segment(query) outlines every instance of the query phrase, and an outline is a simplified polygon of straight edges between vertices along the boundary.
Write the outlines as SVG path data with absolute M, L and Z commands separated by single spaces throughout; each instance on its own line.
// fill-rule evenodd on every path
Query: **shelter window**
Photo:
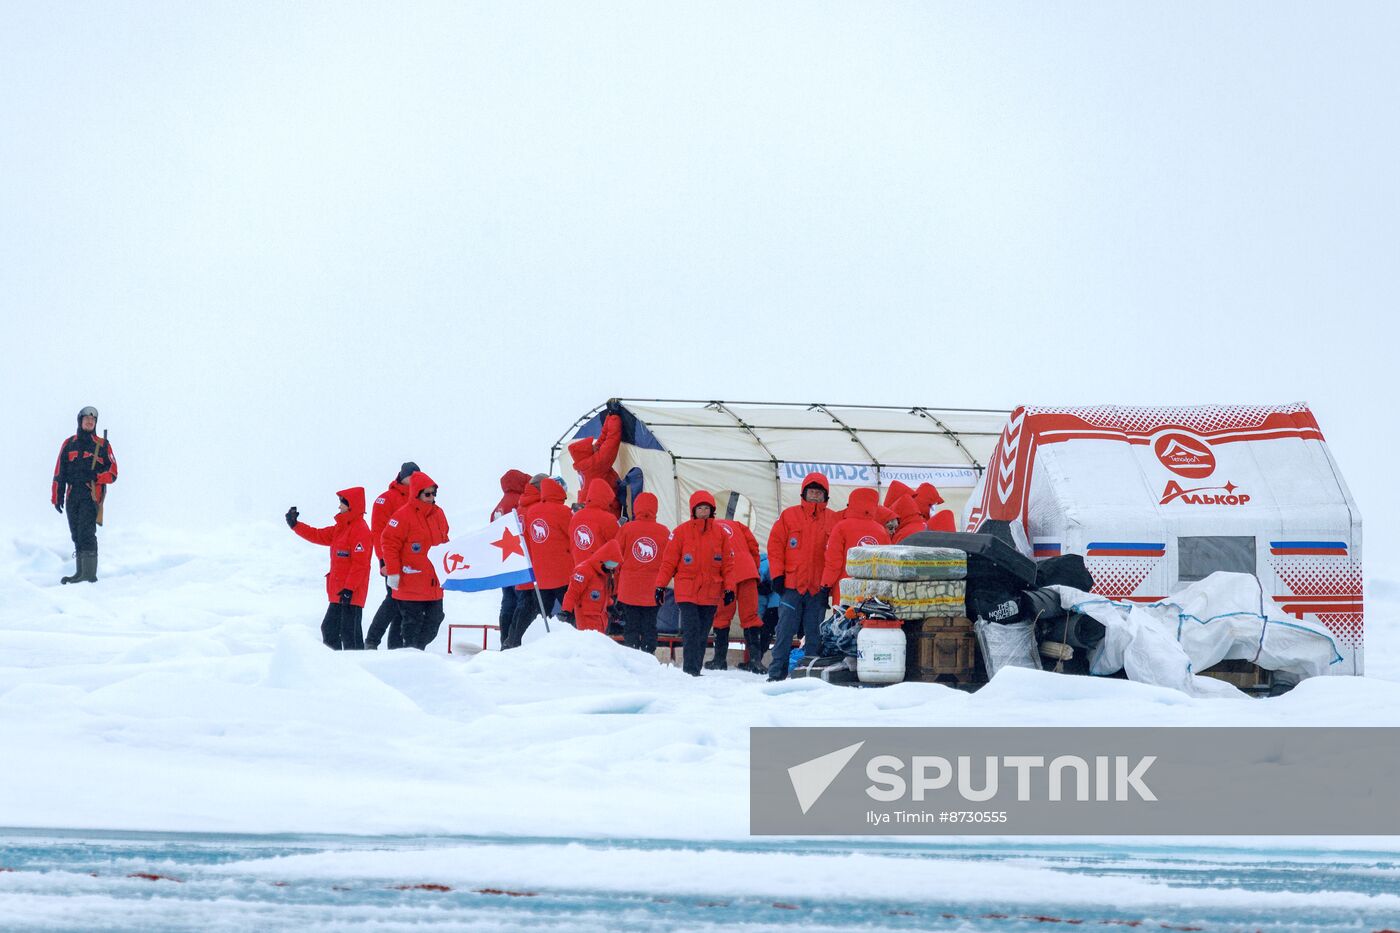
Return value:
M 753 528 L 754 523 L 753 505 L 748 497 L 736 491 L 725 490 L 716 493 L 715 497 L 717 505 L 717 518 L 736 520 Z
M 1178 580 L 1183 583 L 1200 581 L 1218 570 L 1256 575 L 1256 539 L 1252 536 L 1194 536 L 1178 538 Z

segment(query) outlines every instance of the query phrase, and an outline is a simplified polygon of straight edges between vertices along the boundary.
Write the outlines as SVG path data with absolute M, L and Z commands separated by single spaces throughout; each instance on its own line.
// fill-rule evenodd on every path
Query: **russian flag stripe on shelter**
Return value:
M 1091 542 L 1087 545 L 1086 556 L 1155 557 L 1165 556 L 1165 542 L 1146 543 L 1126 542 Z
M 1294 542 L 1280 541 L 1270 541 L 1270 554 L 1278 556 L 1348 556 L 1348 544 L 1343 541 L 1298 541 Z
M 512 512 L 497 519 L 484 528 L 469 532 L 431 550 L 430 557 L 441 576 L 443 590 L 476 592 L 534 582 L 535 578 L 516 513 Z

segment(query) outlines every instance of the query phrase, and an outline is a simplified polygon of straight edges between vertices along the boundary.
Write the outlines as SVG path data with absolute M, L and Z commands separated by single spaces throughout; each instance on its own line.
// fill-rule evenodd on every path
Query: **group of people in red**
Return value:
M 787 678 L 793 640 L 802 635 L 804 648 L 820 644 L 820 627 L 843 576 L 848 548 L 896 543 L 922 530 L 954 531 L 955 524 L 951 510 L 933 510 L 944 501 L 935 486 L 925 483 L 916 490 L 897 480 L 891 483 L 882 507 L 877 489 L 862 487 L 851 491 L 846 509 L 840 513 L 828 508 L 830 488 L 825 475 L 810 472 L 803 480 L 800 503 L 784 510 L 769 533 L 767 557 L 773 591 L 782 598 L 767 679 L 774 681 Z
M 915 489 L 895 480 L 881 505 L 877 489 L 853 489 L 844 512 L 829 510 L 830 485 L 825 475 L 813 472 L 804 477 L 799 503 L 783 511 L 768 536 L 766 556 L 746 523 L 718 517 L 714 496 L 701 489 L 689 498 L 689 518 L 672 530 L 657 520 L 658 499 L 648 491 L 630 497 L 627 521 L 618 495 L 622 487 L 613 464 L 623 434 L 620 414 L 610 407 L 597 437 L 576 439 L 568 448 L 581 481 L 580 503 L 570 508 L 562 479 L 510 469 L 501 478 L 502 497 L 491 519 L 516 511 L 533 566 L 535 582 L 503 590 L 499 621 L 502 650 L 518 647 L 530 625 L 542 613 L 583 629 L 606 632 L 615 622 L 626 645 L 651 653 L 657 646 L 657 613 L 671 595 L 678 615 L 684 671 L 699 677 L 703 668 L 726 669 L 731 619 L 737 611 L 749 659 L 743 667 L 777 681 L 787 677 L 792 643 L 800 634 L 808 645 L 820 643 L 819 628 L 843 574 L 847 550 L 854 546 L 896 543 L 923 529 L 954 531 L 953 517 L 932 483 Z M 302 538 L 331 549 L 326 588 L 330 604 L 322 623 L 323 642 L 335 649 L 376 649 L 387 634 L 387 648 L 425 648 L 436 636 L 444 619 L 443 590 L 428 551 L 448 540 L 448 522 L 436 503 L 437 483 L 408 461 L 374 503 L 369 526 L 364 522 L 365 496 L 362 486 L 338 491 L 340 508 L 333 525 L 317 529 L 300 522 L 295 506 L 285 514 L 289 527 Z M 366 636 L 361 625 L 373 554 L 387 590 Z M 760 601 L 777 596 L 777 621 L 765 628 Z M 710 662 L 703 661 L 711 631 L 716 645 Z M 772 664 L 762 663 L 771 639 Z
M 365 490 L 360 486 L 338 491 L 339 511 L 330 527 L 316 528 L 301 522 L 295 505 L 284 516 L 289 527 L 304 540 L 330 548 L 330 568 L 325 578 L 329 605 L 321 626 L 323 643 L 336 650 L 377 649 L 387 632 L 387 648 L 424 648 L 436 638 L 444 617 L 442 586 L 429 556 L 430 548 L 448 541 L 449 527 L 444 513 L 436 504 L 437 484 L 413 462 L 405 462 L 392 482 L 373 504 L 370 525 L 365 522 Z M 377 559 L 387 592 L 365 637 L 362 628 L 362 614 L 368 593 L 372 554 Z
M 784 511 L 768 536 L 767 580 L 761 570 L 765 559 L 751 530 L 742 522 L 718 518 L 714 496 L 701 489 L 689 498 L 689 518 L 672 530 L 657 521 L 657 498 L 647 491 L 635 496 L 630 520 L 621 522 L 615 474 L 589 477 L 581 508 L 570 510 L 565 489 L 556 478 L 513 470 L 501 477 L 503 496 L 492 519 L 515 510 L 528 543 L 536 581 L 504 592 L 500 620 L 502 649 L 517 648 L 530 624 L 542 612 L 585 630 L 608 631 L 610 622 L 620 623 L 623 644 L 653 653 L 657 643 L 657 615 L 672 589 L 681 634 L 683 670 L 699 677 L 703 668 L 726 669 L 731 619 L 736 609 L 750 660 L 743 667 L 777 681 L 786 678 L 793 639 L 800 634 L 813 644 L 843 572 L 847 549 L 859 545 L 890 544 L 922 530 L 954 530 L 951 510 L 933 511 L 944 500 L 930 483 L 916 490 L 896 480 L 889 488 L 883 507 L 875 488 L 854 489 L 843 513 L 828 509 L 830 487 L 826 476 L 813 472 L 804 478 L 800 503 Z M 762 664 L 768 645 L 759 606 L 764 589 L 781 596 L 772 644 L 773 664 Z M 712 630 L 715 650 L 709 663 L 703 661 Z M 599 438 L 574 443 L 599 445 Z

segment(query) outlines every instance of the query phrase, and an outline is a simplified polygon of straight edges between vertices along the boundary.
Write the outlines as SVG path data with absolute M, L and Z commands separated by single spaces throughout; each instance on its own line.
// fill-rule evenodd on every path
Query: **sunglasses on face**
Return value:
M 424 491 L 419 494 L 419 498 L 436 498 L 436 491 Z

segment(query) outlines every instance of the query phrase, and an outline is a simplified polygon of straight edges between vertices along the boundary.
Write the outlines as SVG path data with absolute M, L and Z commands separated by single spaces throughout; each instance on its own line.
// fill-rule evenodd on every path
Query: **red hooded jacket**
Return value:
M 913 501 L 916 495 L 915 490 L 911 489 L 908 485 L 898 480 L 893 480 L 888 488 L 883 503 L 884 507 L 895 510 L 894 504 L 902 497 L 907 496 Z
M 943 504 L 944 500 L 935 485 L 926 482 L 920 485 L 914 494 L 914 498 L 924 517 L 927 518 L 932 515 L 933 506 Z
M 926 523 L 920 515 L 919 508 L 913 499 L 907 495 L 895 501 L 893 505 L 893 509 L 899 519 L 899 525 L 892 537 L 892 541 L 897 544 L 912 534 L 923 531 L 927 529 Z
M 615 597 L 617 569 L 610 572 L 602 565 L 607 561 L 617 562 L 620 566 L 622 556 L 618 540 L 614 539 L 603 544 L 575 567 L 562 603 L 562 609 L 575 613 L 575 625 L 580 630 L 605 632 L 607 627 L 607 609 Z
M 330 547 L 330 568 L 326 576 L 326 588 L 329 601 L 334 603 L 339 601 L 341 590 L 348 589 L 352 590 L 351 604 L 362 608 L 366 602 L 371 554 L 373 547 L 371 531 L 364 521 L 365 493 L 361 486 L 337 491 L 337 496 L 349 502 L 349 511 L 337 514 L 331 526 L 316 529 L 299 521 L 293 529 L 298 536 L 312 543 Z
M 747 525 L 738 521 L 721 519 L 717 522 L 726 535 L 733 553 L 731 574 L 726 580 L 726 589 L 736 590 L 739 583 L 749 580 L 759 580 L 760 551 L 755 537 Z
M 530 476 L 518 470 L 512 469 L 503 474 L 499 480 L 503 495 L 491 515 L 490 520 L 494 521 L 516 509 L 521 495 L 529 483 Z
M 565 503 L 566 495 L 563 487 L 551 478 L 541 479 L 539 491 L 540 501 L 524 510 L 523 523 L 537 584 L 540 589 L 556 589 L 567 585 L 574 566 L 571 560 L 569 542 L 569 530 L 573 514 Z M 528 489 L 522 496 L 522 504 L 529 495 Z M 530 585 L 524 584 L 516 589 L 531 589 Z
M 837 520 L 825 503 L 810 503 L 805 500 L 784 510 L 770 532 L 767 549 L 770 578 L 785 577 L 785 587 L 800 593 L 814 593 L 820 588 L 827 542 Z M 829 483 L 824 475 L 813 472 L 804 477 L 802 486 L 818 485 L 829 493 Z
M 933 513 L 934 506 L 945 504 L 944 500 L 936 487 L 930 483 L 923 483 L 918 489 L 916 495 L 916 502 L 928 519 L 927 530 L 942 532 L 956 532 L 956 521 L 952 511 L 947 508 Z
M 670 537 L 670 529 L 656 520 L 658 501 L 654 493 L 644 492 L 637 496 L 633 503 L 634 519 L 623 526 L 617 539 L 622 556 L 618 582 L 618 601 L 626 605 L 647 607 L 654 605 L 654 590 L 656 586 L 656 572 Z
M 862 487 L 851 492 L 846 511 L 847 517 L 837 524 L 830 535 L 825 554 L 825 568 L 822 579 L 823 586 L 835 588 L 844 574 L 848 548 L 859 546 L 888 545 L 890 540 L 887 530 L 874 517 L 879 501 L 878 492 L 872 488 Z
M 389 520 L 408 500 L 408 483 L 399 483 L 396 478 L 381 495 L 375 499 L 371 512 L 371 530 L 375 556 L 383 563 L 382 537 Z
M 444 513 L 438 506 L 419 499 L 419 492 L 438 485 L 422 471 L 412 474 L 409 481 L 409 499 L 389 520 L 381 539 L 385 575 L 400 574 L 400 585 L 393 595 L 395 599 L 414 602 L 439 600 L 443 598 L 443 591 L 435 568 L 429 557 L 430 548 L 449 541 L 449 527 Z
M 929 531 L 952 532 L 956 531 L 956 522 L 954 514 L 951 509 L 942 509 L 935 513 L 928 521 L 927 525 Z
M 620 479 L 613 466 L 622 440 L 622 424 L 620 416 L 611 413 L 604 420 L 598 438 L 579 438 L 568 445 L 574 469 L 580 474 L 580 490 L 590 489 L 594 480 L 601 480 L 614 490 Z M 615 498 L 610 509 L 614 515 L 620 514 L 620 505 Z
M 694 517 L 676 528 L 667 546 L 655 580 L 655 587 L 664 587 L 675 577 L 675 601 L 700 605 L 717 606 L 722 603 L 726 580 L 732 576 L 733 553 L 728 544 L 729 538 L 721 529 L 716 519 L 699 519 Z M 700 490 L 690 497 L 690 514 L 694 516 L 696 508 L 703 504 L 709 505 L 713 516 L 716 501 L 708 491 Z
M 609 510 L 616 505 L 613 488 L 601 480 L 593 480 L 587 488 L 586 507 L 573 514 L 569 531 L 569 541 L 572 561 L 577 566 L 605 543 L 616 538 L 619 532 L 619 525 L 614 512 Z

